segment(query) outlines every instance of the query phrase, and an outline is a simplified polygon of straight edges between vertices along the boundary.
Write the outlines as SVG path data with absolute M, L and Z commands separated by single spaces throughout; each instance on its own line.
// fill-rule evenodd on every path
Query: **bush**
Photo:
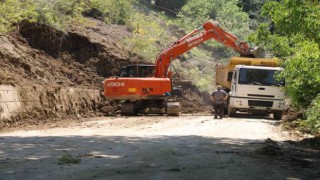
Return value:
M 72 22 L 81 23 L 84 21 L 83 14 L 90 15 L 96 18 L 99 13 L 99 17 L 107 23 L 118 24 L 126 24 L 130 17 L 131 11 L 131 1 L 123 0 L 106 0 L 102 1 L 98 0 L 89 0 L 91 1 L 83 0 L 26 0 L 22 1 L 20 0 L 7 0 L 0 3 L 0 35 L 14 29 L 14 27 L 19 25 L 19 23 L 23 21 L 36 22 L 50 26 L 60 30 L 65 30 L 69 27 Z M 96 11 L 96 14 L 92 13 Z
M 34 4 L 31 0 L 22 1 L 18 0 L 5 0 L 7 1 L 2 1 L 2 3 L 0 3 L 0 35 L 5 33 L 15 28 L 13 27 L 17 25 L 23 20 L 26 20 L 30 22 L 35 22 L 37 18 L 38 15 L 35 10 L 36 8 Z
M 126 24 L 128 21 L 132 12 L 131 11 L 131 1 L 125 0 L 90 0 L 90 9 L 86 12 L 92 13 L 93 17 L 98 17 L 108 24 Z
M 305 128 L 309 130 L 312 133 L 316 134 L 320 134 L 320 99 L 320 92 L 317 97 L 313 100 L 312 104 L 308 109 L 306 113 L 307 116 L 307 120 L 305 120 Z
M 282 75 L 286 80 L 286 85 L 285 90 L 290 96 L 292 100 L 293 105 L 300 107 L 308 107 L 312 101 L 320 92 L 320 74 L 319 70 L 320 62 L 319 60 L 320 56 L 320 50 L 318 44 L 312 42 L 306 41 L 301 40 L 301 41 L 296 47 L 296 51 L 294 55 L 284 63 L 285 67 L 284 71 L 283 71 Z
M 187 4 L 183 6 L 181 10 L 178 15 L 181 21 L 181 22 L 189 24 L 190 29 L 187 29 L 187 31 L 190 31 L 206 22 L 207 20 L 212 19 L 219 21 L 221 27 L 229 32 L 234 35 L 243 40 L 248 34 L 250 32 L 249 27 L 249 18 L 247 13 L 241 11 L 241 10 L 237 5 L 238 0 L 229 0 L 225 1 L 219 0 L 189 0 Z
M 164 50 L 167 45 L 172 42 L 171 36 L 168 35 L 166 29 L 166 25 L 160 26 L 151 16 L 147 16 L 143 14 L 137 12 L 133 13 L 128 22 L 129 31 L 133 32 L 133 36 L 126 38 L 124 42 L 127 46 L 128 50 L 140 55 L 150 62 L 154 62 L 156 58 L 157 54 Z
M 54 1 L 50 0 L 48 1 L 38 0 L 34 0 L 35 5 L 37 14 L 38 14 L 37 21 L 38 23 L 47 25 L 60 30 L 67 30 L 69 25 L 73 22 L 73 21 L 78 20 L 78 21 L 82 19 L 82 14 L 85 10 L 86 9 L 86 5 L 84 2 L 75 0 L 62 0 Z
M 71 164 L 77 164 L 81 162 L 81 159 L 79 158 L 72 157 L 72 155 L 70 154 L 66 154 L 64 155 L 60 158 L 58 160 L 58 165 Z
M 320 5 L 314 1 L 310 0 L 303 1 L 291 0 L 282 0 L 278 2 L 270 1 L 263 6 L 262 14 L 271 21 L 268 23 L 264 23 L 260 25 L 256 33 L 250 37 L 259 44 L 264 45 L 276 55 L 285 60 L 284 64 L 285 68 L 281 76 L 286 79 L 286 85 L 285 90 L 291 98 L 294 106 L 300 108 L 306 109 L 314 98 L 320 93 L 320 71 L 319 73 L 320 57 L 320 38 L 319 33 L 311 33 L 320 31 L 319 21 L 320 15 Z
M 173 0 L 175 1 L 169 0 L 156 0 L 155 3 L 158 6 L 163 7 L 167 9 L 173 10 L 174 11 L 179 10 L 190 0 Z

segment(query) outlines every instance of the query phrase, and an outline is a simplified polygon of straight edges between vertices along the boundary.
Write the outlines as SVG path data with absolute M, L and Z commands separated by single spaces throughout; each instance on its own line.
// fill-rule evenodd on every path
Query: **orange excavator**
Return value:
M 250 48 L 246 42 L 238 42 L 238 39 L 234 36 L 228 33 L 219 27 L 218 22 L 208 21 L 201 26 L 201 27 L 194 30 L 177 41 L 163 51 L 157 56 L 155 65 L 145 64 L 139 64 L 129 65 L 122 68 L 119 76 L 108 78 L 104 81 L 104 95 L 107 100 L 110 100 L 120 102 L 121 112 L 122 115 L 134 115 L 138 113 L 146 113 L 165 114 L 179 116 L 181 109 L 179 101 L 175 97 L 181 95 L 182 91 L 177 88 L 173 87 L 172 79 L 171 62 L 177 57 L 211 38 L 237 51 L 242 57 L 250 57 L 255 58 L 264 56 L 264 50 L 261 48 Z

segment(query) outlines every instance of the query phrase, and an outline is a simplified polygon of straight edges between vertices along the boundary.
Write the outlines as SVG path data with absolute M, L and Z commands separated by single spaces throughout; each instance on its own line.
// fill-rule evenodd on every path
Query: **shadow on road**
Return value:
M 243 139 L 213 138 L 209 138 L 198 136 L 159 136 L 150 138 L 142 137 L 108 136 L 71 136 L 61 137 L 57 136 L 39 137 L 30 137 L 24 138 L 11 136 L 11 137 L 0 137 L 0 179 L 93 179 L 91 178 L 110 179 L 285 179 L 289 177 L 307 179 L 319 175 L 312 171 L 307 171 L 299 166 L 293 166 L 281 161 L 275 157 L 269 158 L 255 154 L 256 149 L 261 147 L 263 142 Z M 78 164 L 66 164 L 58 165 L 59 159 L 66 154 L 81 160 Z

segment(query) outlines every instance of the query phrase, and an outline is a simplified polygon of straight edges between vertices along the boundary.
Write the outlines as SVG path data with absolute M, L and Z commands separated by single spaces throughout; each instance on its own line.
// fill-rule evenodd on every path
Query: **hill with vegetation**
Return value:
M 318 1 L 308 0 L 285 0 L 276 1 L 256 0 L 252 1 L 244 0 L 180 0 L 176 1 L 164 0 L 59 0 L 55 1 L 31 0 L 6 0 L 0 2 L 0 30 L 2 46 L 0 50 L 1 68 L 0 76 L 2 76 L 1 84 L 8 84 L 15 85 L 21 83 L 18 79 L 38 79 L 39 85 L 51 84 L 73 86 L 82 85 L 86 87 L 101 86 L 100 82 L 106 77 L 117 73 L 118 68 L 127 63 L 154 62 L 157 54 L 178 39 L 210 19 L 218 20 L 221 27 L 237 37 L 242 41 L 249 41 L 252 46 L 256 44 L 266 47 L 268 51 L 268 56 L 282 58 L 285 69 L 281 76 L 286 79 L 286 91 L 291 101 L 292 108 L 302 113 L 289 125 L 296 125 L 303 130 L 317 134 L 320 130 L 320 100 L 319 45 L 320 41 L 319 28 L 320 6 Z M 192 82 L 199 90 L 199 94 L 207 94 L 214 89 L 214 67 L 217 62 L 226 62 L 228 57 L 238 55 L 233 51 L 214 41 L 210 41 L 203 44 L 186 53 L 173 63 L 181 77 Z M 27 56 L 21 56 L 20 52 L 29 52 Z M 32 53 L 30 48 L 38 49 L 36 53 Z M 7 54 L 11 47 L 14 55 Z M 65 67 L 60 70 L 61 64 Z

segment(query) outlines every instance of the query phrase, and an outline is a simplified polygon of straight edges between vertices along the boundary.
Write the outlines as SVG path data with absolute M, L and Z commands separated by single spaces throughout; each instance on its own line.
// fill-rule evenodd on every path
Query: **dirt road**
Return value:
M 229 118 L 215 120 L 210 116 L 198 116 L 184 115 L 180 117 L 153 116 L 123 117 L 109 117 L 75 121 L 58 126 L 53 124 L 43 129 L 26 131 L 22 130 L 0 134 L 0 179 L 116 179 L 247 179 L 318 179 L 320 175 L 316 166 L 284 158 L 282 150 L 284 141 L 293 139 L 288 133 L 280 131 L 276 124 L 271 118 L 257 119 L 247 117 Z M 68 160 L 76 160 L 75 163 L 68 164 Z M 267 138 L 273 139 L 266 142 Z

